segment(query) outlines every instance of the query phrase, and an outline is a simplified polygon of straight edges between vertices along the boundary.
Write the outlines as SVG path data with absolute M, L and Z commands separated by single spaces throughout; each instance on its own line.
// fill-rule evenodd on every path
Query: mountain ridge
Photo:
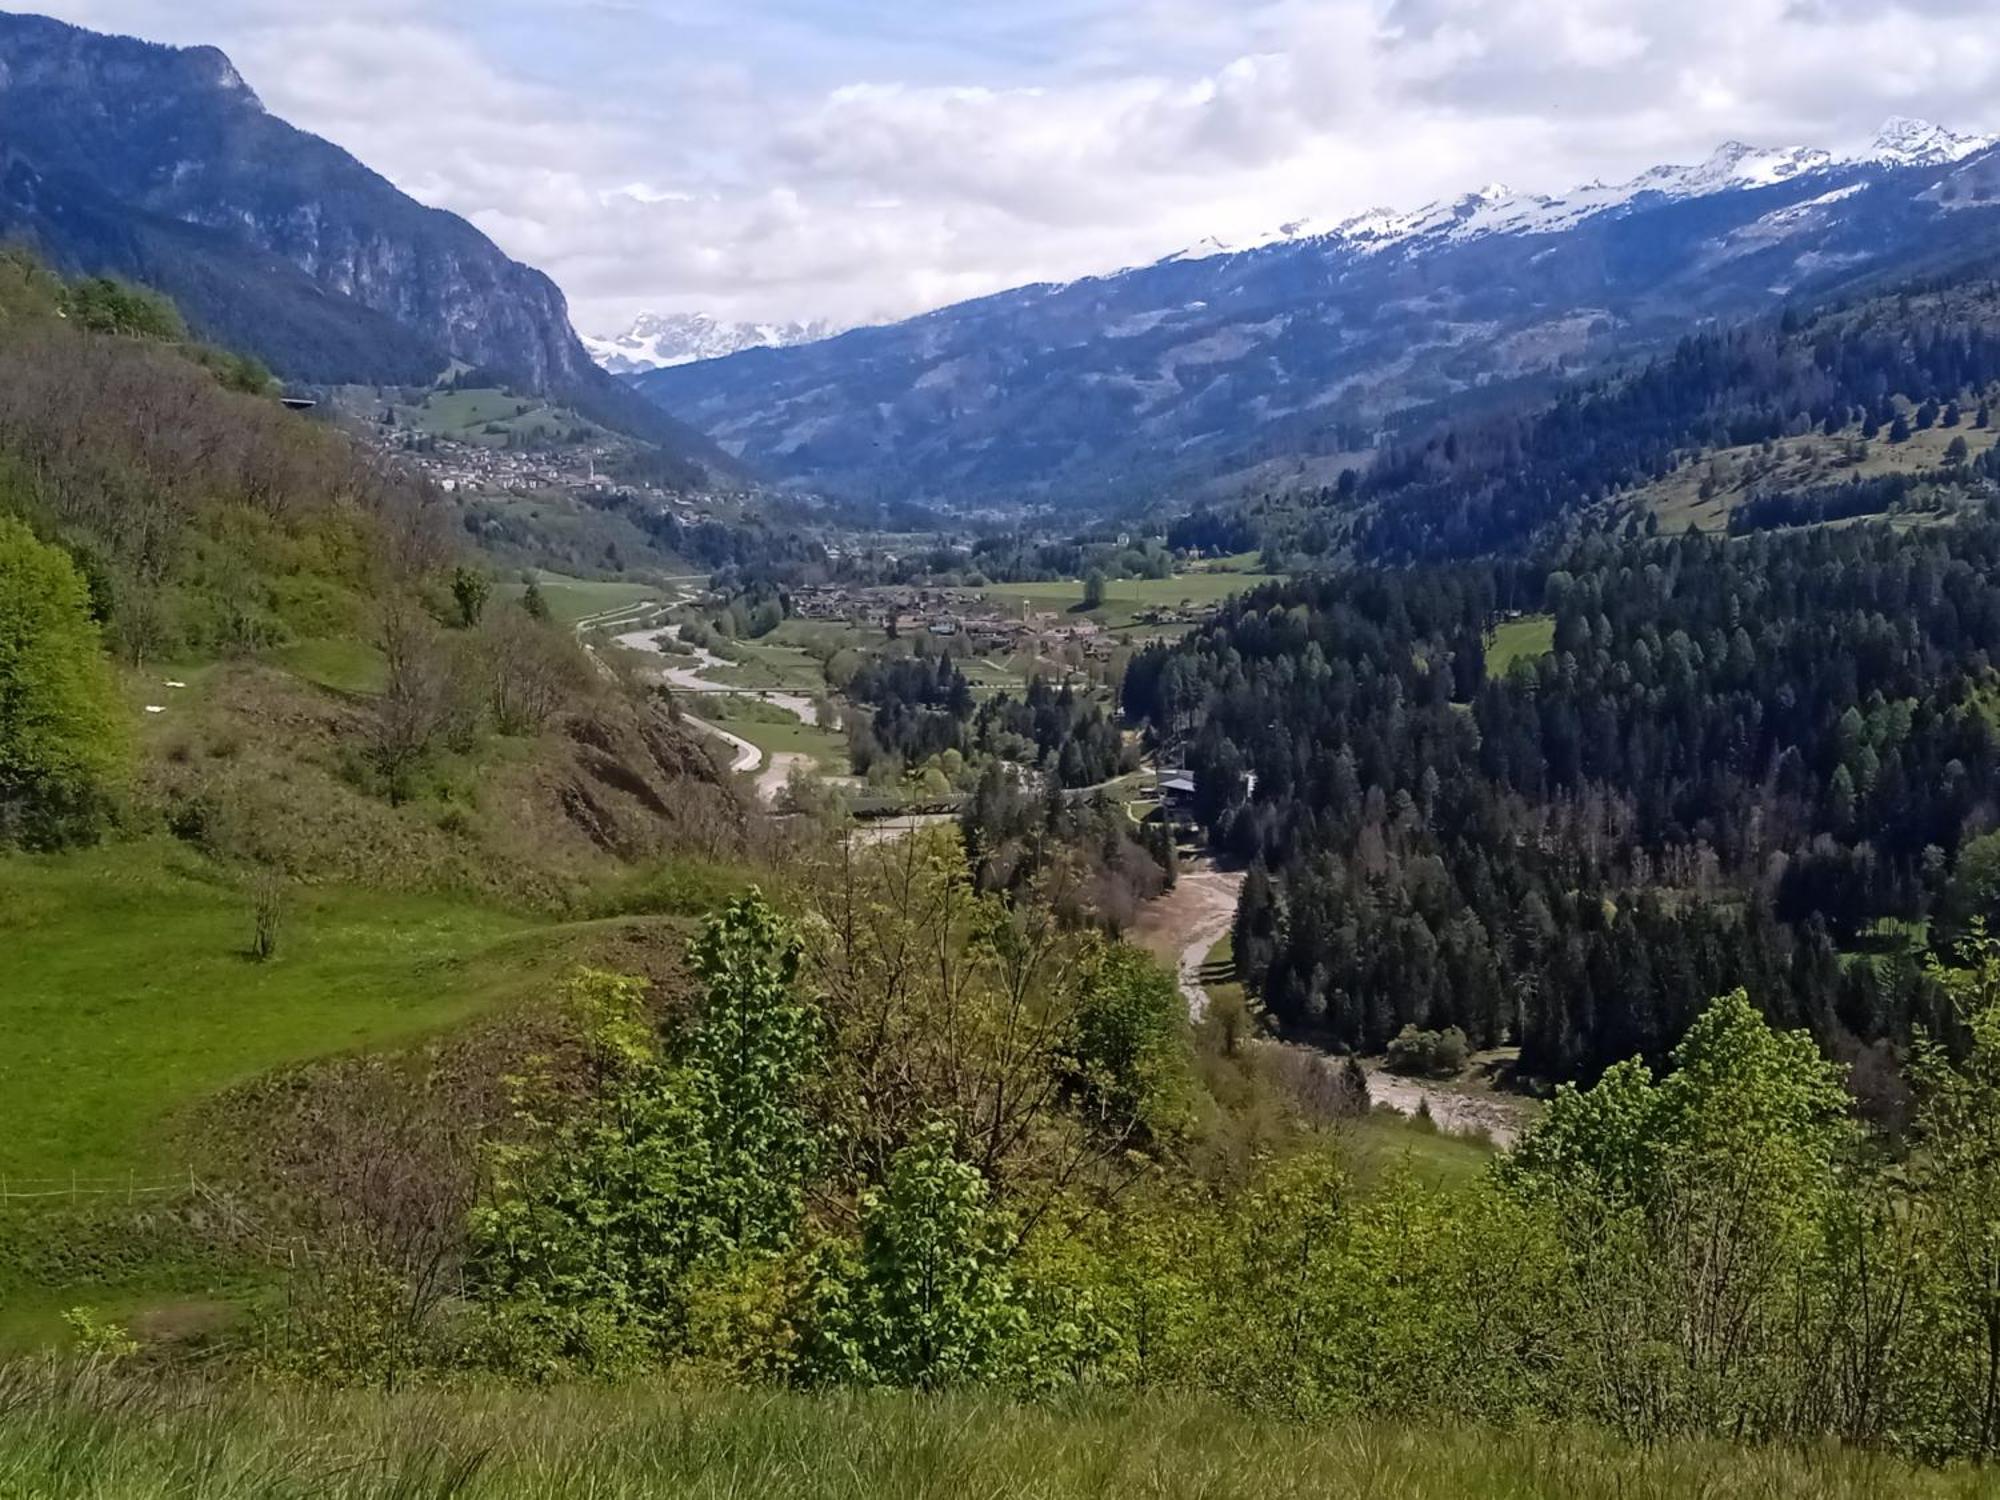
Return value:
M 769 322 L 727 322 L 702 312 L 667 314 L 644 311 L 623 332 L 612 336 L 581 335 L 585 348 L 600 366 L 613 374 L 625 376 L 722 357 L 751 348 L 782 348 L 824 339 L 844 330 L 828 319 Z
M 1993 245 L 1993 141 L 1893 119 L 1870 150 L 1847 160 L 1808 147 L 1770 151 L 1730 142 L 1697 166 L 1658 168 L 1581 203 L 1488 191 L 1381 222 L 1198 258 L 1182 254 L 1107 275 L 1023 287 L 791 350 L 758 350 L 638 376 L 634 384 L 757 465 L 806 485 L 907 499 L 1107 500 L 1232 482 L 1268 463 L 1363 462 L 1384 427 L 1497 382 L 1556 381 L 1648 349 L 1712 318 L 1745 315 L 1902 261 L 1924 262 Z
M 204 337 L 257 354 L 287 378 L 313 383 L 411 383 L 431 379 L 457 364 L 486 370 L 532 393 L 561 396 L 591 414 L 702 462 L 730 467 L 724 455 L 598 370 L 571 326 L 564 294 L 548 276 L 509 257 L 478 229 L 456 215 L 418 203 L 342 148 L 274 116 L 226 55 L 214 47 L 181 48 L 101 33 L 42 16 L 0 12 L 0 235 L 25 242 L 67 274 L 111 274 L 153 285 L 173 298 Z

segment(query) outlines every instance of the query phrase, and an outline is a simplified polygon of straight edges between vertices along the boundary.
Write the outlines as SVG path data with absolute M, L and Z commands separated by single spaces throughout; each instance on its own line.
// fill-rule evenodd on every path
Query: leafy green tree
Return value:
M 40 542 L 22 522 L 0 516 L 0 838 L 43 847 L 93 835 L 102 824 L 110 790 L 126 761 L 128 734 L 84 579 L 60 549 Z
M 1096 610 L 1105 605 L 1107 582 L 1104 572 L 1100 569 L 1092 569 L 1085 577 L 1083 586 L 1082 609 L 1087 610 Z
M 1570 1262 L 1565 1320 L 1576 1328 L 1573 1373 L 1585 1413 L 1631 1431 L 1779 1432 L 1822 1390 L 1828 1368 L 1806 1352 L 1835 1335 L 1827 1297 L 1832 1232 L 1847 1199 L 1841 1165 L 1851 1136 L 1841 1067 L 1823 1060 L 1808 1033 L 1774 1031 L 1740 990 L 1712 1002 L 1673 1053 L 1673 1070 L 1659 1083 L 1637 1060 L 1613 1068 L 1588 1092 L 1565 1086 L 1502 1169 L 1502 1180 L 1521 1203 L 1553 1214 Z
M 691 949 L 693 968 L 705 986 L 704 1002 L 684 1050 L 684 1067 L 707 1130 L 715 1180 L 715 1209 L 733 1246 L 770 1249 L 788 1241 L 796 1230 L 804 1187 L 819 1159 L 818 1135 L 807 1109 L 807 1082 L 819 1072 L 824 1030 L 816 1010 L 795 994 L 801 950 L 789 925 L 755 892 L 735 900 L 707 923 Z
M 712 918 L 693 946 L 693 964 L 706 985 L 702 1011 L 672 1049 L 663 1049 L 645 1011 L 642 981 L 588 972 L 575 983 L 572 1000 L 582 1013 L 595 1094 L 584 1110 L 545 1122 L 531 1112 L 529 1141 L 495 1150 L 493 1192 L 472 1223 L 476 1281 L 497 1319 L 517 1339 L 513 1363 L 550 1372 L 569 1367 L 615 1371 L 647 1366 L 686 1350 L 691 1308 L 713 1287 L 756 1278 L 749 1263 L 788 1247 L 798 1232 L 805 1182 L 819 1149 L 802 1101 L 808 1073 L 817 1065 L 819 1028 L 813 1012 L 792 994 L 797 948 L 784 922 L 753 893 Z
M 881 1384 L 933 1388 L 990 1379 L 1002 1374 L 1010 1342 L 1021 1328 L 1021 1313 L 1004 1260 L 1006 1222 L 991 1204 L 988 1185 L 978 1170 L 955 1154 L 950 1125 L 940 1121 L 926 1128 L 893 1158 L 886 1185 L 863 1196 L 860 1249 L 849 1286 L 838 1288 L 822 1320 L 821 1343 L 838 1352 L 848 1377 Z
M 1921 1038 L 1908 1069 L 1916 1093 L 1915 1146 L 1908 1163 L 1909 1184 L 1922 1215 L 1921 1260 L 1929 1274 L 1919 1336 L 1913 1343 L 1931 1357 L 1919 1399 L 1910 1403 L 1918 1446 L 1932 1453 L 1992 1457 L 2000 1448 L 2000 942 L 1986 935 L 1982 920 L 1965 944 L 1970 967 L 1956 971 L 1933 963 L 1932 974 L 1952 1000 L 1970 1043 L 1959 1060 L 1937 1039 Z
M 74 324 L 94 333 L 177 342 L 187 337 L 186 326 L 171 301 L 147 289 L 106 277 L 98 277 L 75 283 L 66 293 L 64 310 Z
M 1098 1128 L 1118 1134 L 1156 1138 L 1173 1133 L 1186 1124 L 1190 1103 L 1186 1008 L 1173 977 L 1141 951 L 1123 944 L 1106 945 L 1084 974 L 1072 1025 L 1072 1037 L 1061 1061 L 1075 1100 Z
M 461 626 L 470 629 L 478 624 L 490 598 L 491 584 L 485 573 L 477 568 L 461 564 L 455 568 L 450 586 Z
M 529 577 L 521 601 L 522 606 L 532 618 L 541 621 L 548 621 L 551 617 L 551 611 L 537 579 Z

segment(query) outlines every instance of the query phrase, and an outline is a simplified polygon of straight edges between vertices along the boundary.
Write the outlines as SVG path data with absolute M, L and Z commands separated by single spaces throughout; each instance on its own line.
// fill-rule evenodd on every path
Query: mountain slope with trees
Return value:
M 197 330 L 218 343 L 255 353 L 286 378 L 315 383 L 421 384 L 459 361 L 532 393 L 560 397 L 586 415 L 723 470 L 733 469 L 727 457 L 597 368 L 571 327 L 563 295 L 547 277 L 510 259 L 464 219 L 416 203 L 344 151 L 271 115 L 224 55 L 212 48 L 177 49 L 98 33 L 36 16 L 0 15 L 0 133 L 8 149 L 0 180 L 0 235 L 26 243 L 67 274 L 108 274 L 154 286 L 174 299 Z

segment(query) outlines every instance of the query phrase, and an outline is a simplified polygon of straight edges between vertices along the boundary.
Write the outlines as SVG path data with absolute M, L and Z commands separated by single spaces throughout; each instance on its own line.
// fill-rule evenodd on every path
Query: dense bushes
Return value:
M 25 525 L 0 513 L 0 846 L 16 840 L 41 847 L 92 834 L 105 816 L 108 797 L 123 760 L 128 735 L 85 582 L 61 550 L 39 543 Z

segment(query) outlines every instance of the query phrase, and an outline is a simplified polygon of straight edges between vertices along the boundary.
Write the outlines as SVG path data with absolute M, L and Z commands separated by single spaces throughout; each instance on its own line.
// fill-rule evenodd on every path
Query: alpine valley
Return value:
M 1135 499 L 1191 484 L 1219 489 L 1332 477 L 1390 429 L 1434 407 L 1525 398 L 1566 378 L 1659 347 L 1693 328 L 1797 300 L 1819 300 L 1888 272 L 1905 277 L 1989 254 L 2000 207 L 2000 158 L 1991 139 L 1894 118 L 1867 150 L 1847 159 L 1816 149 L 1763 150 L 1732 141 L 1696 167 L 1659 166 L 1617 186 L 1597 182 L 1551 198 L 1495 185 L 1405 214 L 1381 209 L 1329 226 L 1295 223 L 1250 246 L 1206 242 L 1150 265 L 1061 284 L 1034 285 L 790 349 L 762 348 L 638 376 L 639 388 L 769 474 L 832 490 L 931 500 Z

